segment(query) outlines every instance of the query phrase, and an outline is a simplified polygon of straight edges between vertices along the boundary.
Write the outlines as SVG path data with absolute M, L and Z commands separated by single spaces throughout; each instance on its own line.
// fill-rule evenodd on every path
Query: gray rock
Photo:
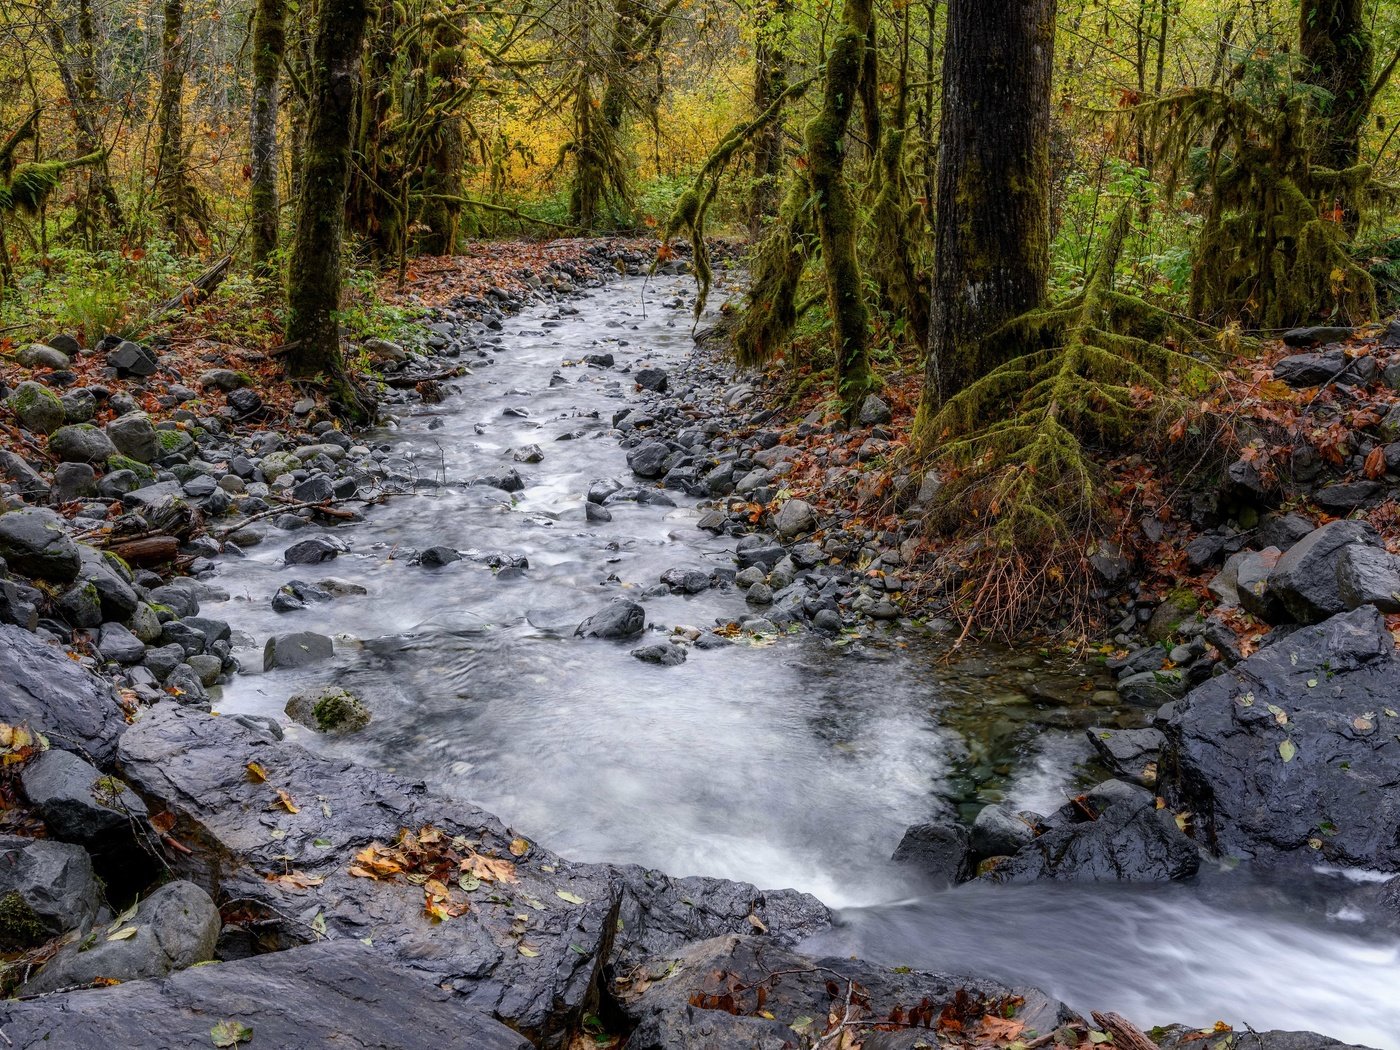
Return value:
M 330 638 L 310 632 L 298 632 L 288 634 L 276 635 L 268 639 L 264 651 L 264 671 L 276 668 L 296 668 L 334 657 L 334 647 Z
M 250 385 L 251 380 L 247 375 L 228 369 L 215 368 L 201 374 L 197 381 L 200 386 L 206 389 L 213 389 L 228 392 Z
M 4 835 L 0 839 L 0 950 L 19 950 L 35 946 L 55 935 L 75 930 L 85 930 L 97 914 L 99 902 L 98 887 L 89 855 L 79 846 L 47 840 Z
M 1343 548 L 1336 566 L 1338 595 L 1346 609 L 1355 609 L 1368 604 L 1388 613 L 1400 612 L 1400 558 L 1378 547 L 1357 544 Z
M 48 750 L 27 763 L 20 774 L 25 794 L 43 818 L 52 836 L 62 841 L 76 843 L 91 848 L 131 834 L 132 822 L 146 818 L 147 806 L 119 779 L 103 774 L 79 756 L 61 750 Z
M 1268 588 L 1291 617 L 1302 623 L 1316 623 L 1347 608 L 1340 591 L 1337 571 L 1344 549 L 1354 544 L 1380 547 L 1379 537 L 1368 523 L 1354 521 L 1334 521 L 1318 529 L 1296 544 L 1280 558 L 1269 577 Z
M 55 470 L 53 492 L 54 499 L 60 504 L 97 496 L 97 484 L 95 471 L 89 463 L 64 462 Z
M 1011 855 L 1034 839 L 1036 832 L 1035 823 L 1023 815 L 1011 811 L 1002 805 L 992 804 L 980 810 L 972 825 L 969 843 L 973 856 L 978 859 Z
M 49 451 L 64 462 L 93 464 L 104 463 L 116 452 L 114 445 L 102 430 L 90 423 L 66 424 L 49 435 Z
M 638 370 L 633 377 L 637 388 L 664 394 L 669 384 L 669 376 L 665 370 L 657 368 L 644 368 Z
M 467 1005 L 458 996 L 385 959 L 382 954 L 352 938 L 269 953 L 238 961 L 181 970 L 169 977 L 0 1004 L 0 1024 L 15 1050 L 111 1050 L 115 1047 L 207 1050 L 214 1046 L 210 1030 L 225 1020 L 242 1026 L 254 1033 L 240 1048 L 308 1048 L 439 1050 L 448 1044 L 479 1050 L 530 1050 L 530 1041 Z
M 70 359 L 81 355 L 83 348 L 76 338 L 66 333 L 54 333 L 44 340 L 44 344 L 64 354 Z
M 462 560 L 462 556 L 456 549 L 446 546 L 438 545 L 426 549 L 419 556 L 419 564 L 426 568 L 440 568 L 454 562 Z
M 80 751 L 102 765 L 111 761 L 118 735 L 125 725 L 123 712 L 110 687 L 68 657 L 61 649 L 45 644 L 28 632 L 12 625 L 0 625 L 0 721 L 13 725 L 24 725 L 47 736 L 53 746 Z
M 911 826 L 906 830 L 891 859 L 914 868 L 925 876 L 942 885 L 952 885 L 965 881 L 972 873 L 969 832 L 965 827 L 949 822 L 936 822 Z
M 42 344 L 32 343 L 21 348 L 17 355 L 19 362 L 27 368 L 36 369 L 65 370 L 70 367 L 70 361 L 67 355 L 56 349 Z
M 686 662 L 687 654 L 684 647 L 667 643 L 662 643 L 638 648 L 632 651 L 630 655 L 643 662 L 663 666 L 677 666 Z
M 66 416 L 63 404 L 57 396 L 45 386 L 33 381 L 24 381 L 19 384 L 6 400 L 7 405 L 25 429 L 35 433 L 48 434 L 65 424 Z
M 106 425 L 105 430 L 112 443 L 121 454 L 142 463 L 151 463 L 161 458 L 163 451 L 159 436 L 147 414 L 143 412 L 133 412 L 119 417 Z
M 859 423 L 863 426 L 871 426 L 884 424 L 890 422 L 892 418 L 891 408 L 880 398 L 873 393 L 868 395 L 862 403 L 859 412 Z
M 18 455 L 7 450 L 0 450 L 0 475 L 12 482 L 20 494 L 30 500 L 39 501 L 46 501 L 50 495 L 51 487 L 46 479 L 28 462 Z
M 98 650 L 104 659 L 124 664 L 133 664 L 141 662 L 146 650 L 145 644 L 125 627 L 117 623 L 107 623 L 102 625 L 97 645 Z
M 814 507 L 800 499 L 790 499 L 784 502 L 773 519 L 773 526 L 781 539 L 792 540 L 816 527 L 817 519 Z
M 576 636 L 606 639 L 628 639 L 639 635 L 645 627 L 645 611 L 642 606 L 628 599 L 617 599 L 580 623 L 575 632 Z
M 1236 589 L 1238 602 L 1245 611 L 1267 623 L 1274 624 L 1287 621 L 1289 613 L 1271 586 L 1271 578 L 1282 556 L 1278 548 L 1270 547 L 1259 551 L 1243 552 L 1236 566 Z
M 612 521 L 613 517 L 611 511 L 599 504 L 590 501 L 585 503 L 585 515 L 586 521 L 594 523 L 603 523 Z
M 1185 685 L 1180 670 L 1145 671 L 1129 675 L 1118 682 L 1117 687 L 1120 698 L 1126 703 L 1148 708 L 1156 708 L 1181 696 L 1185 691 Z
M 107 353 L 106 362 L 112 367 L 117 369 L 120 376 L 134 375 L 140 377 L 149 377 L 157 371 L 158 363 L 154 354 L 146 348 L 129 340 L 122 340 Z
M 1104 763 L 1118 776 L 1137 784 L 1148 787 L 1155 785 L 1157 778 L 1157 765 L 1164 739 L 1160 731 L 1152 728 L 1129 730 L 1096 727 L 1086 730 L 1086 735 Z
M 316 536 L 293 545 L 284 552 L 284 563 L 290 565 L 300 565 L 319 564 L 335 558 L 348 549 L 342 541 L 325 536 Z
M 371 711 L 358 696 L 338 687 L 323 687 L 299 691 L 290 698 L 285 705 L 285 713 L 295 721 L 320 733 L 337 734 L 352 733 L 364 728 L 371 720 Z
M 92 943 L 69 943 L 20 989 L 22 994 L 31 995 L 90 985 L 101 978 L 129 981 L 161 977 L 211 959 L 221 926 L 220 912 L 206 892 L 189 881 L 177 880 L 162 886 L 137 906 L 135 914 L 96 931 Z M 117 938 L 117 934 L 134 927 L 135 933 Z
M 628 466 L 640 477 L 651 479 L 661 477 L 665 472 L 665 462 L 671 454 L 671 449 L 662 441 L 647 441 L 632 450 L 627 455 Z
M 84 388 L 78 388 L 62 395 L 60 399 L 65 411 L 65 421 L 69 423 L 89 422 L 95 417 L 97 410 L 97 399 L 92 392 Z

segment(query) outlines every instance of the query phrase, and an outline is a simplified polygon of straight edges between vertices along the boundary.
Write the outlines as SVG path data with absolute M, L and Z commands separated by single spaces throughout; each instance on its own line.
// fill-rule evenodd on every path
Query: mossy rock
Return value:
M 0 898 L 0 951 L 22 951 L 46 942 L 52 936 L 39 916 L 18 891 L 11 891 Z
M 293 720 L 318 732 L 329 734 L 347 734 L 363 729 L 371 720 L 370 710 L 358 696 L 338 687 L 326 687 L 300 691 L 288 700 L 285 711 Z
M 66 412 L 60 399 L 49 389 L 33 381 L 26 381 L 19 384 L 6 403 L 27 430 L 48 435 L 65 424 Z
M 106 462 L 106 467 L 109 472 L 120 470 L 131 470 L 144 483 L 154 483 L 156 475 L 152 469 L 147 465 L 131 458 L 120 454 L 109 456 Z
M 1154 612 L 1145 629 L 1145 634 L 1150 641 L 1163 642 L 1173 637 L 1183 623 L 1195 616 L 1199 609 L 1199 600 L 1191 591 L 1183 589 L 1177 589 L 1168 594 Z

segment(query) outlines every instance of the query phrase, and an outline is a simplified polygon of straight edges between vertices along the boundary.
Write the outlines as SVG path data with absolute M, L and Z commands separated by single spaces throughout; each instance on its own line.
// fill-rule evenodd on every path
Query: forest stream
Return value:
M 540 303 L 507 320 L 487 348 L 495 360 L 456 382 L 457 392 L 370 436 L 418 486 L 329 531 L 350 550 L 324 566 L 283 565 L 281 542 L 222 559 L 215 583 L 231 596 L 204 609 L 232 624 L 244 672 L 223 688 L 218 710 L 275 716 L 298 687 L 335 682 L 366 698 L 374 720 L 357 735 L 331 738 L 292 727 L 293 738 L 313 749 L 425 780 L 432 789 L 474 802 L 542 844 L 576 860 L 638 863 L 677 875 L 702 874 L 808 891 L 839 910 L 839 923 L 813 949 L 905 966 L 973 973 L 1034 985 L 1080 1009 L 1115 1009 L 1143 1026 L 1172 1022 L 1308 1029 L 1387 1050 L 1400 1050 L 1400 937 L 1369 921 L 1366 874 L 1314 871 L 1308 878 L 1209 865 L 1184 885 L 967 886 L 934 892 L 888 859 L 906 827 L 956 806 L 968 817 L 985 801 L 1048 811 L 1095 778 L 1086 727 L 1141 725 L 1142 713 L 1094 701 L 1093 672 L 1042 652 L 950 651 L 946 641 L 897 623 L 880 639 L 831 639 L 815 632 L 692 652 L 686 664 L 665 668 L 631 658 L 627 644 L 574 637 L 575 625 L 620 592 L 644 601 L 649 624 L 707 626 L 745 611 L 742 593 L 723 587 L 688 596 L 652 592 L 664 570 L 733 568 L 733 540 L 696 529 L 697 500 L 675 493 L 677 507 L 622 502 L 609 522 L 584 522 L 584 496 L 593 479 L 630 476 L 609 420 L 633 395 L 625 376 L 576 363 L 587 353 L 611 353 L 621 366 L 680 367 L 692 349 L 687 278 L 623 279 L 564 306 Z M 286 630 L 315 630 L 336 638 L 335 663 L 261 673 L 263 640 Z M 330 576 L 366 591 L 282 614 L 268 600 L 286 581 Z M 525 556 L 529 568 L 496 570 L 469 558 L 432 570 L 400 553 L 437 545 Z M 468 481 L 512 465 L 512 452 L 533 444 L 544 452 L 539 463 L 518 466 L 526 487 L 510 495 Z

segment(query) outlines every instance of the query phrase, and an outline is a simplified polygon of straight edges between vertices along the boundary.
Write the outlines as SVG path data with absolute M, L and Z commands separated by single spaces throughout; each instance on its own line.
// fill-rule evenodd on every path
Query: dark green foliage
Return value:
M 60 183 L 64 174 L 75 167 L 97 163 L 105 155 L 99 151 L 86 156 L 69 160 L 52 160 L 26 163 L 15 166 L 7 183 L 0 186 L 0 214 L 12 211 L 37 213 L 47 198 Z
M 805 180 L 795 175 L 790 181 L 786 196 L 769 233 L 756 249 L 750 265 L 750 281 L 745 306 L 732 336 L 737 361 L 743 366 L 761 366 L 772 360 L 788 343 L 798 318 L 797 290 L 809 257 L 813 235 L 812 203 Z

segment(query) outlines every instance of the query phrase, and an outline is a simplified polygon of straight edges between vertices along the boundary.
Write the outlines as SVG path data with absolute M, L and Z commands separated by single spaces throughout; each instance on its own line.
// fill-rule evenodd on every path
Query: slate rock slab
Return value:
M 73 661 L 60 649 L 15 626 L 0 625 L 0 722 L 23 724 L 46 735 L 53 746 L 83 754 L 99 765 L 106 765 L 115 755 L 117 738 L 125 725 L 123 712 L 110 687 Z
M 1400 666 L 1393 639 L 1379 610 L 1367 605 L 1288 635 L 1187 694 L 1162 726 L 1166 740 L 1159 769 L 1160 787 L 1174 808 L 1191 810 L 1198 839 L 1216 853 L 1248 857 L 1295 855 L 1306 860 L 1400 872 L 1400 704 Z
M 253 1030 L 249 1048 L 335 1047 L 347 1050 L 439 1050 L 448 1045 L 469 1046 L 476 1050 L 529 1050 L 530 1042 L 420 977 L 388 962 L 371 948 L 350 940 L 308 946 L 239 961 L 189 969 L 166 978 L 0 1004 L 0 1027 L 16 1050 L 109 1050 L 113 1047 L 158 1047 L 162 1050 L 210 1050 L 212 1026 L 230 1019 Z

